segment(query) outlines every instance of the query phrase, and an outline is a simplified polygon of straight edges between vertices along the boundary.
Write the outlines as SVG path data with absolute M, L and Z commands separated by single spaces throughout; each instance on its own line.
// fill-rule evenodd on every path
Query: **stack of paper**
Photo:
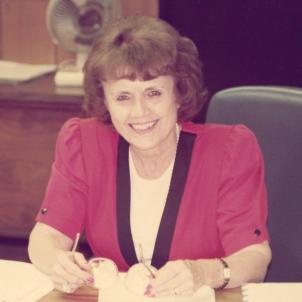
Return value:
M 141 295 L 136 294 L 132 292 L 127 288 L 126 283 L 126 273 L 119 273 L 119 277 L 117 281 L 113 286 L 106 289 L 100 289 L 99 291 L 98 302 L 106 301 L 107 302 L 215 302 L 215 293 L 213 289 L 207 286 L 203 286 L 198 289 L 192 296 L 184 296 L 180 295 L 176 296 L 174 295 L 170 296 L 158 297 L 149 297 Z
M 245 302 L 302 302 L 302 283 L 252 283 L 244 285 L 242 288 L 243 300 Z
M 82 71 L 73 71 L 63 70 L 59 70 L 56 72 L 55 79 L 55 84 L 58 86 L 66 86 L 79 87 L 83 86 L 83 81 L 84 75 Z
M 31 264 L 22 262 L 14 261 L 0 260 L 0 301 L 15 302 L 32 302 L 36 301 L 42 297 L 46 294 L 53 290 L 53 285 L 49 277 L 39 271 Z
M 3 82 L 20 82 L 27 81 L 45 74 L 55 71 L 58 67 L 55 65 L 40 65 L 30 64 L 18 63 L 10 61 L 6 61 L 0 60 L 0 81 Z

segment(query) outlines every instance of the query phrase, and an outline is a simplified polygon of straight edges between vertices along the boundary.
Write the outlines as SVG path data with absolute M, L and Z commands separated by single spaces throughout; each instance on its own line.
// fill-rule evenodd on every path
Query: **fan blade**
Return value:
M 89 1 L 85 0 L 71 0 L 69 1 L 73 2 L 74 5 L 79 8 L 85 5 L 87 5 L 85 4 Z

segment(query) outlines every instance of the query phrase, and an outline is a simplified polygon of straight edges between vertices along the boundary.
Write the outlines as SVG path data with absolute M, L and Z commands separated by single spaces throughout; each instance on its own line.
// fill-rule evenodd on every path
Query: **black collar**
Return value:
M 164 265 L 168 260 L 179 209 L 183 194 L 189 169 L 195 139 L 196 135 L 191 133 L 181 132 L 179 139 L 174 167 L 173 168 L 172 177 L 166 203 L 159 227 L 152 259 L 151 264 L 158 268 Z M 130 223 L 130 176 L 128 159 L 129 145 L 122 137 L 120 137 L 118 149 L 117 180 L 116 192 L 117 194 L 117 221 L 119 245 L 123 256 L 129 266 L 138 262 L 135 251 L 134 244 L 132 238 Z

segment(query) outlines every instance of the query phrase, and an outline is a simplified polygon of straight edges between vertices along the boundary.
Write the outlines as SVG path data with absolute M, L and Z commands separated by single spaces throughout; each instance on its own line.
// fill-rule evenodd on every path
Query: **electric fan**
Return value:
M 101 34 L 105 26 L 110 22 L 121 16 L 121 9 L 120 0 L 50 0 L 48 5 L 46 14 L 47 26 L 50 36 L 55 44 L 69 51 L 76 53 L 76 60 L 66 61 L 61 63 L 55 76 L 55 83 L 59 86 L 82 86 L 83 78 L 82 68 L 94 39 Z

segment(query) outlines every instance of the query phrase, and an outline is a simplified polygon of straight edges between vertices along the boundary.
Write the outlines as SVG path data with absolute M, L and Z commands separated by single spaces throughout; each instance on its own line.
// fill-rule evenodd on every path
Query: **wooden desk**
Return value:
M 82 90 L 70 88 L 60 89 L 54 85 L 53 75 L 49 75 L 26 83 L 18 84 L 0 84 L 0 214 L 0 238 L 26 238 L 34 223 L 34 219 L 43 198 L 50 171 L 51 164 L 53 160 L 56 136 L 63 123 L 70 117 L 83 115 L 81 107 L 83 99 Z
M 53 291 L 38 301 L 39 302 L 70 302 L 74 301 L 81 302 L 92 301 L 97 302 L 98 293 L 97 290 L 90 287 L 81 288 L 72 294 L 65 294 L 57 291 Z M 216 302 L 242 302 L 242 297 L 240 287 L 235 289 L 228 289 L 216 292 L 215 294 Z

